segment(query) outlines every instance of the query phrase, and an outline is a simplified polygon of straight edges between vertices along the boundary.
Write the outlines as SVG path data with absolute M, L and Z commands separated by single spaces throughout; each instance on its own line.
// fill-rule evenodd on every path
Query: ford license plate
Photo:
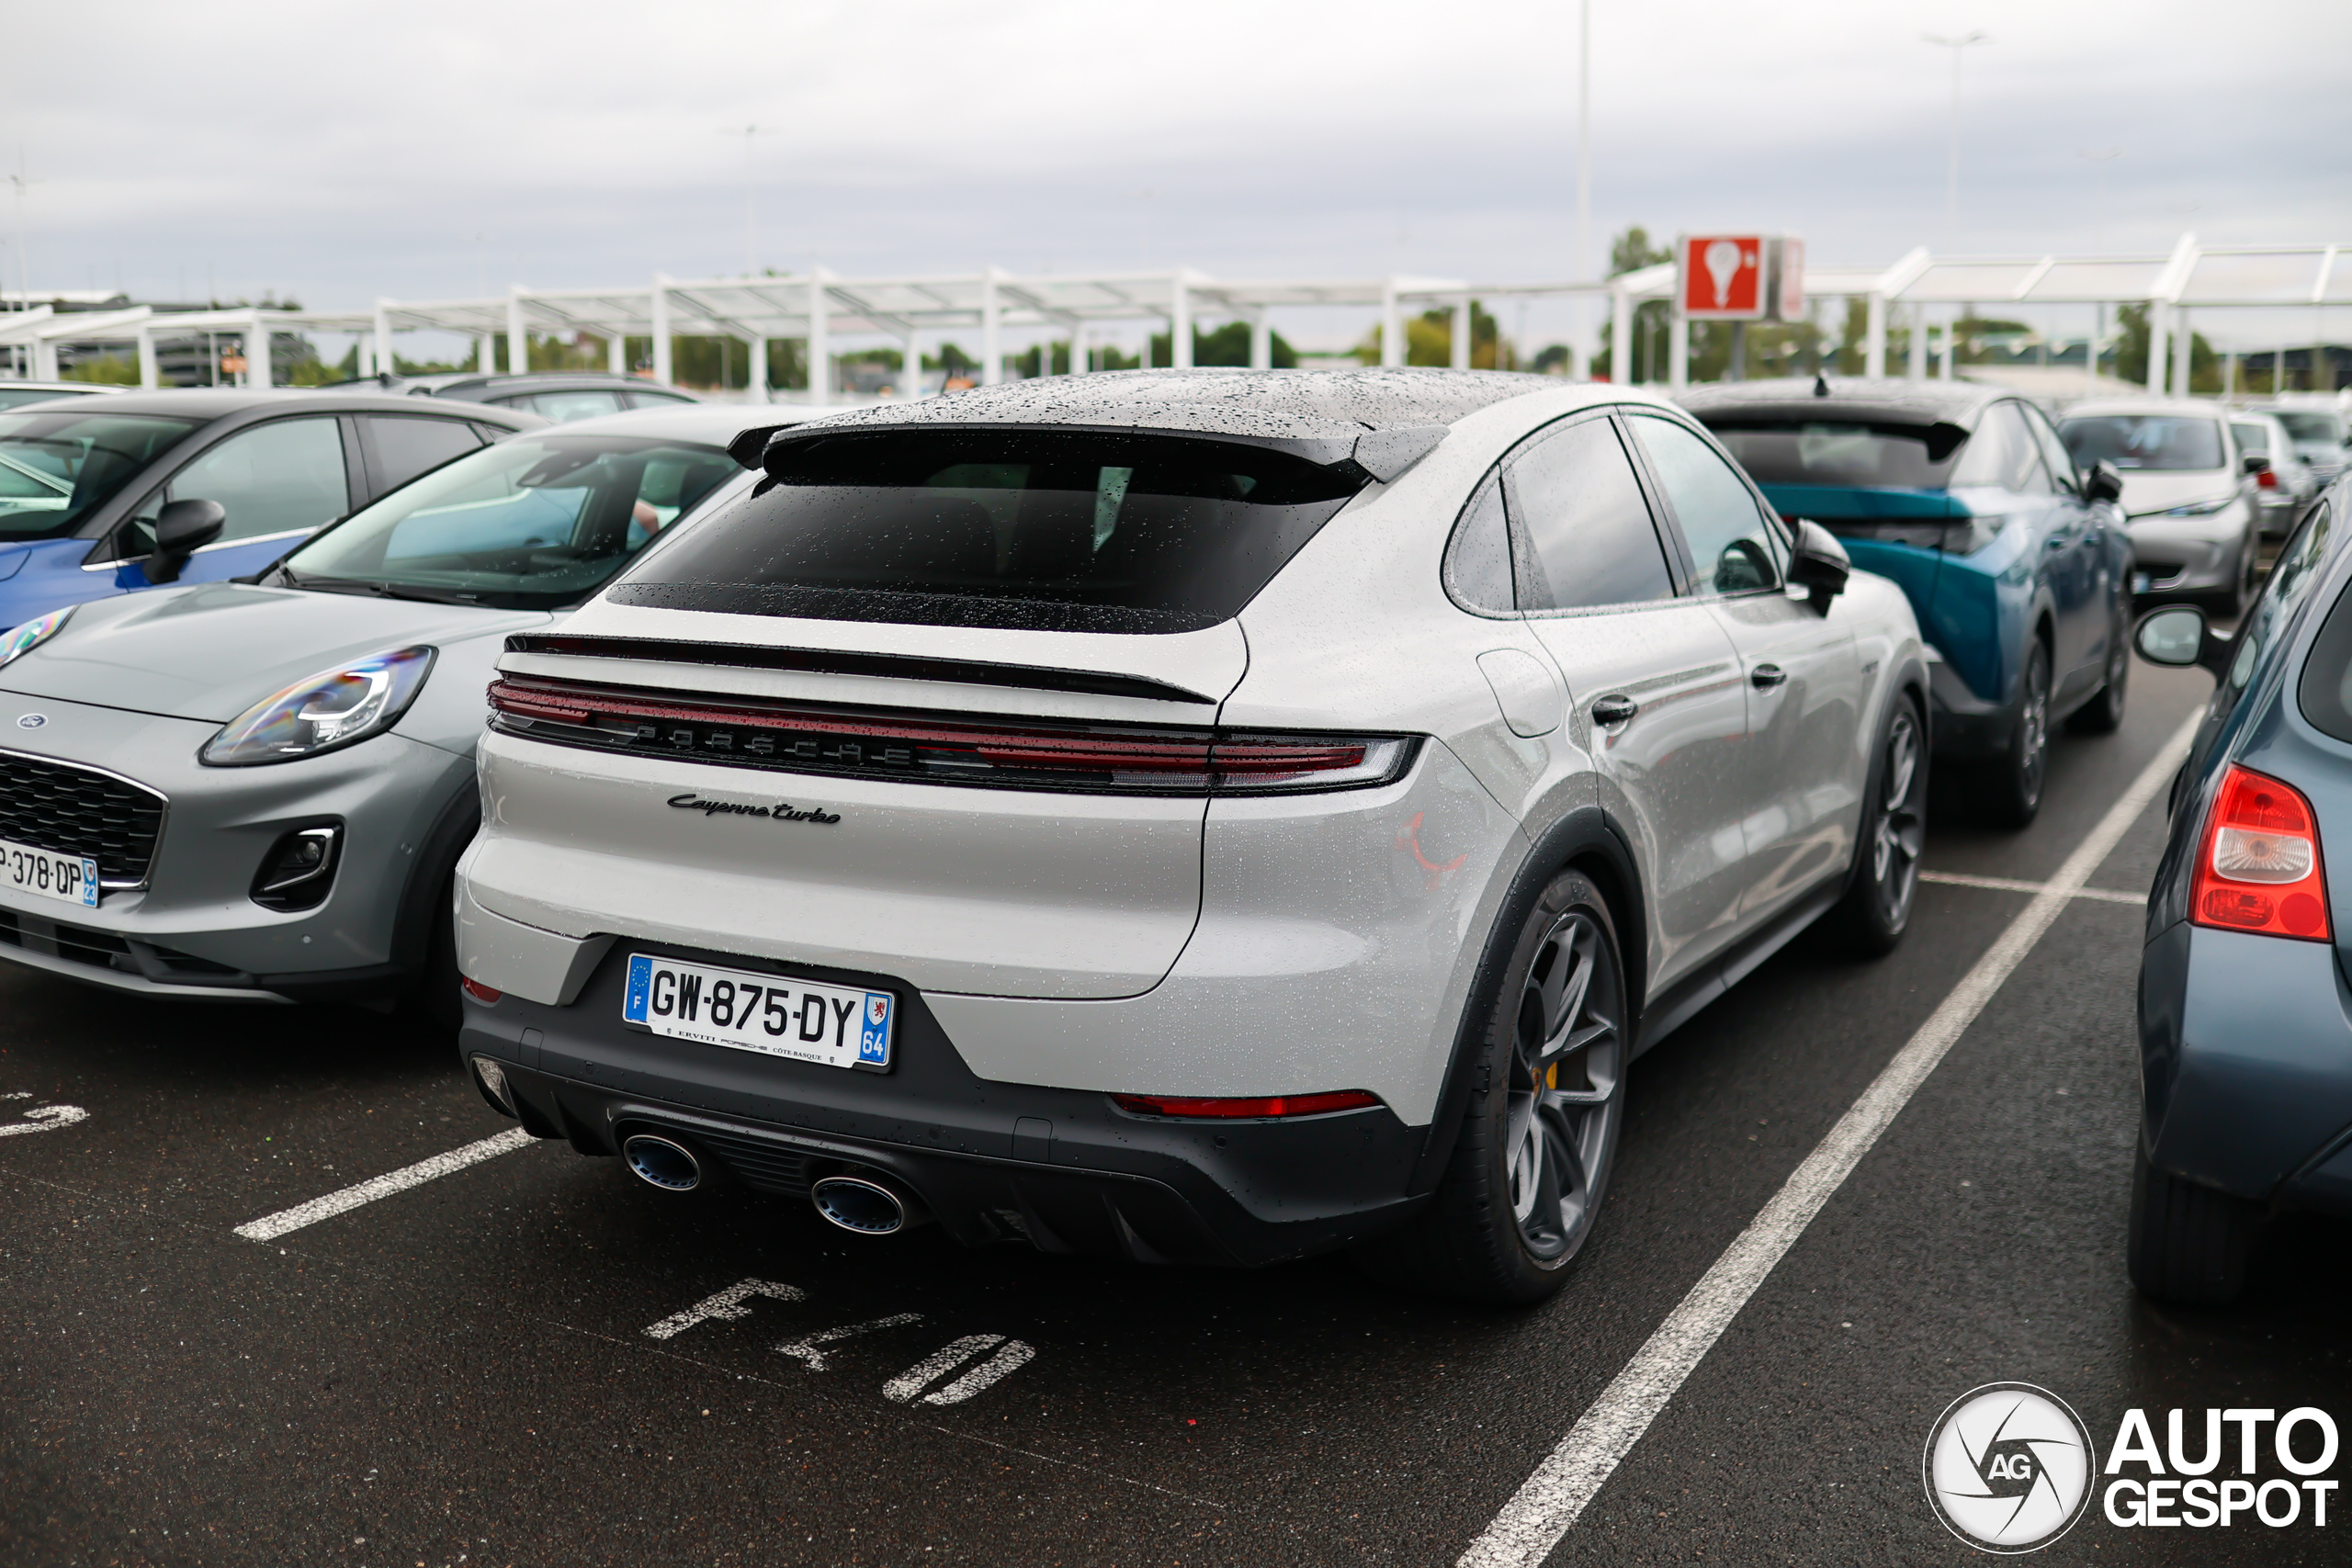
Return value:
M 52 898 L 87 908 L 98 906 L 100 888 L 97 866 L 93 859 L 0 840 L 0 885 L 18 892 Z
M 628 960 L 622 1019 L 657 1034 L 838 1067 L 888 1070 L 892 1060 L 896 998 L 890 993 L 856 989 L 752 972 L 732 971 L 635 953 Z

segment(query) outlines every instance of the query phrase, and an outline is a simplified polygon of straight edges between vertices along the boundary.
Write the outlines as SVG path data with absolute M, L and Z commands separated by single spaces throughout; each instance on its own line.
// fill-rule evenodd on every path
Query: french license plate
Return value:
M 46 897 L 88 908 L 97 907 L 101 886 L 95 860 L 0 840 L 0 884 L 19 892 Z
M 890 1066 L 895 1020 L 895 996 L 752 972 L 731 971 L 636 953 L 628 961 L 622 1019 L 662 1035 L 839 1067 L 886 1070 Z

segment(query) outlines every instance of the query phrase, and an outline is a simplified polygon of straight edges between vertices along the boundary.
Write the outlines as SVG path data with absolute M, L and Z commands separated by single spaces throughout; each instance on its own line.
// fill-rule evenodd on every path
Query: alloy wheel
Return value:
M 2048 742 L 2049 675 L 2046 656 L 2037 647 L 2028 664 L 2025 699 L 2020 716 L 2020 793 L 2025 799 L 2038 803 L 2046 767 Z
M 1523 985 L 1510 1068 L 1506 1155 L 1510 1201 L 1522 1240 L 1532 1257 L 1545 1263 L 1563 1259 L 1580 1245 L 1597 1212 L 1622 1117 L 1624 1055 L 1623 982 L 1612 946 L 1589 912 L 1570 909 L 1542 938 Z
M 1921 804 L 1925 781 L 1918 726 L 1909 710 L 1897 711 L 1890 727 L 1883 761 L 1884 784 L 1881 794 L 1881 806 L 1871 836 L 1871 874 L 1882 905 L 1898 929 L 1905 921 L 1917 883 L 1917 866 L 1924 841 L 1924 823 Z

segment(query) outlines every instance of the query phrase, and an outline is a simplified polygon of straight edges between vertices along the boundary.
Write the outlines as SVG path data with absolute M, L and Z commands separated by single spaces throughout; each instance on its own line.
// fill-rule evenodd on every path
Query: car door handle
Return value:
M 1759 689 L 1769 689 L 1782 684 L 1787 679 L 1786 671 L 1778 666 L 1768 662 L 1756 665 L 1751 671 L 1749 678 L 1752 685 Z
M 1597 698 L 1589 709 L 1592 721 L 1601 726 L 1613 727 L 1629 722 L 1639 712 L 1639 705 L 1631 698 L 1621 694 L 1611 694 Z

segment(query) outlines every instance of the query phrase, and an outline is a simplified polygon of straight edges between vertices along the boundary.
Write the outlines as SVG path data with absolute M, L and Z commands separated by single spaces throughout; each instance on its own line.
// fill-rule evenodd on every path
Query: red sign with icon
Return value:
M 1698 235 L 1680 238 L 1679 261 L 1681 312 L 1690 319 L 1757 320 L 1768 314 L 1765 281 L 1766 239 L 1759 235 Z

